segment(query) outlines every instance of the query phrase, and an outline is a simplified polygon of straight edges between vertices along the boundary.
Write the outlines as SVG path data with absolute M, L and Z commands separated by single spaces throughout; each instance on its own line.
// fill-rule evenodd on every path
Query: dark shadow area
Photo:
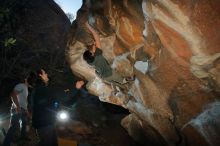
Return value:
M 138 146 L 141 144 L 136 143 L 128 134 L 126 130 L 120 125 L 122 119 L 129 114 L 129 111 L 121 107 L 111 104 L 102 102 L 95 96 L 88 94 L 85 96 L 76 97 L 68 101 L 69 103 L 67 104 L 71 115 L 72 123 L 64 123 L 67 125 L 62 125 L 62 123 L 58 123 L 58 132 L 60 137 L 64 137 L 68 139 L 72 139 L 76 140 L 80 143 L 85 143 L 94 145 L 107 146 Z
M 95 96 L 89 94 L 85 91 L 80 94 L 74 94 L 75 91 L 65 93 L 65 94 L 58 93 L 56 94 L 60 99 L 62 107 L 58 110 L 65 110 L 69 112 L 70 118 L 67 122 L 59 122 L 57 119 L 57 131 L 60 138 L 77 141 L 77 143 L 82 145 L 101 146 L 140 146 L 140 144 L 136 143 L 128 134 L 126 130 L 120 125 L 122 119 L 129 114 L 129 111 L 121 107 L 111 104 L 102 102 Z M 18 141 L 20 142 L 16 143 L 20 146 L 27 145 L 32 146 L 36 144 L 37 138 L 33 128 L 30 128 L 29 134 L 32 140 L 27 142 Z M 10 104 L 2 104 L 10 101 L 9 99 L 4 101 L 1 105 L 1 112 L 9 115 Z M 4 121 L 4 129 L 7 131 L 10 116 Z M 57 87 L 57 89 L 61 90 L 61 87 Z M 1 135 L 1 139 L 3 139 L 3 135 Z

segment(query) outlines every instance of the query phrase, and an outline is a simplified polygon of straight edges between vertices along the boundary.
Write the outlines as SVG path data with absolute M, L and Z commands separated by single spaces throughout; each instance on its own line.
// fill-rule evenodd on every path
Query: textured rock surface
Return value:
M 31 50 L 31 53 L 35 51 L 37 53 L 32 56 L 36 57 L 30 61 L 35 61 L 34 63 L 46 66 L 51 69 L 53 65 L 55 70 L 55 64 L 62 64 L 60 60 L 64 57 L 64 51 L 66 47 L 67 37 L 67 33 L 69 30 L 71 25 L 69 20 L 65 14 L 59 6 L 52 0 L 34 0 L 28 1 L 23 0 L 23 4 L 24 10 L 19 13 L 18 14 L 20 18 L 18 22 L 19 28 L 16 33 L 17 37 L 24 39 L 28 44 L 29 50 Z M 46 60 L 42 60 L 43 57 Z
M 220 8 L 219 1 L 197 0 L 193 1 L 187 0 L 182 1 L 172 0 L 124 0 L 122 1 L 110 0 L 103 1 L 99 0 L 85 0 L 84 4 L 78 12 L 77 18 L 73 24 L 69 38 L 68 48 L 66 52 L 69 63 L 72 70 L 75 74 L 89 81 L 87 87 L 90 92 L 98 96 L 101 101 L 107 102 L 123 106 L 131 112 L 131 115 L 123 120 L 122 124 L 134 138 L 142 143 L 148 144 L 147 139 L 152 143 L 158 145 L 195 145 L 200 144 L 213 146 L 219 143 L 218 138 L 214 137 L 220 134 L 219 130 L 213 131 L 214 127 L 219 128 L 219 116 L 214 116 L 212 120 L 217 122 L 200 122 L 198 127 L 195 123 L 194 117 L 198 120 L 202 118 L 206 112 L 204 108 L 209 104 L 219 99 L 220 89 L 219 78 L 220 70 L 219 65 L 220 51 L 219 46 L 220 32 Z M 96 75 L 94 69 L 83 60 L 82 55 L 86 48 L 85 45 L 92 41 L 92 38 L 84 24 L 87 19 L 99 33 L 104 56 L 117 71 L 124 76 L 130 76 L 134 74 L 136 76 L 135 80 L 129 84 L 129 91 L 124 90 L 120 96 L 112 96 L 112 91 L 111 86 L 103 82 L 103 80 Z M 141 60 L 143 64 L 136 68 L 134 64 Z M 219 104 L 213 104 L 215 109 L 219 109 Z M 220 111 L 209 109 L 217 115 Z M 200 128 L 208 124 L 209 129 Z M 150 67 L 145 69 L 142 67 Z
M 58 79 L 60 74 L 59 70 L 63 70 L 65 63 L 65 53 L 67 38 L 67 33 L 70 29 L 71 25 L 69 20 L 65 14 L 59 6 L 52 0 L 19 0 L 21 1 L 13 0 L 1 0 L 0 5 L 1 13 L 0 11 L 1 19 L 1 32 L 0 30 L 1 35 L 0 52 L 1 52 L 0 65 L 1 70 L 0 73 L 1 74 L 0 81 L 0 91 L 1 89 L 0 96 L 9 98 L 8 97 L 9 92 L 12 90 L 13 86 L 15 80 L 20 77 L 25 75 L 30 70 L 34 70 L 38 67 L 43 67 L 49 69 L 51 75 L 56 74 Z M 4 40 L 8 38 L 12 37 L 16 39 L 15 45 L 8 47 L 4 47 Z M 2 16 L 6 15 L 5 18 Z
M 24 69 L 29 70 L 33 65 L 33 67 L 42 65 L 51 69 L 56 69 L 58 65 L 62 66 L 64 61 L 63 59 L 59 59 L 65 57 L 64 51 L 66 47 L 67 37 L 67 33 L 69 30 L 71 25 L 69 20 L 65 14 L 59 6 L 52 0 L 23 0 L 19 1 L 13 0 L 2 0 L 1 3 L 1 18 L 5 11 L 8 16 L 4 23 L 0 25 L 4 27 L 5 31 L 11 35 L 8 36 L 16 39 L 16 42 L 14 46 L 10 48 L 8 48 L 6 53 L 8 60 L 5 60 L 10 63 L 10 67 L 6 68 L 1 63 L 1 68 L 6 70 L 2 73 L 7 77 L 6 73 L 7 74 L 12 77 L 14 72 L 19 76 Z M 1 62 L 3 60 L 4 56 L 2 54 Z M 4 46 L 1 46 L 2 51 Z M 2 38 L 4 34 L 1 34 Z

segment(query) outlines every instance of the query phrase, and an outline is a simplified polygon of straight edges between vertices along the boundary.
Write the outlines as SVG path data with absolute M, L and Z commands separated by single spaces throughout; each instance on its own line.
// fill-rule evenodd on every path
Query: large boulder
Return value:
M 144 136 L 151 140 L 150 142 L 159 145 L 195 145 L 200 143 L 206 145 L 214 146 L 220 144 L 216 137 L 220 132 L 214 129 L 213 127 L 219 128 L 219 122 L 201 122 L 198 127 L 195 122 L 204 116 L 205 107 L 219 99 L 220 89 L 219 78 L 220 70 L 219 65 L 220 51 L 219 47 L 220 43 L 220 35 L 218 30 L 220 29 L 220 6 L 218 0 L 209 1 L 207 0 L 184 1 L 170 0 L 124 0 L 122 1 L 110 0 L 103 1 L 99 0 L 85 0 L 77 15 L 77 19 L 73 23 L 66 52 L 69 64 L 74 74 L 83 78 L 89 81 L 87 87 L 90 92 L 98 96 L 101 101 L 119 105 L 129 110 L 131 114 L 123 120 L 122 125 L 127 129 L 129 134 L 142 143 L 148 144 L 143 137 Z M 96 75 L 94 68 L 90 66 L 83 60 L 82 55 L 86 48 L 85 46 L 94 39 L 84 25 L 87 20 L 97 30 L 100 36 L 103 54 L 115 70 L 123 76 L 130 76 L 135 75 L 135 80 L 129 84 L 129 91 L 125 90 L 120 96 L 114 96 L 110 85 L 106 84 L 100 77 Z M 210 127 L 205 134 L 201 131 L 206 124 Z M 212 120 L 219 121 L 220 116 L 214 116 Z M 215 109 L 219 109 L 219 104 L 215 104 Z M 214 110 L 210 110 L 219 113 L 220 111 Z M 213 133 L 217 135 L 212 136 Z

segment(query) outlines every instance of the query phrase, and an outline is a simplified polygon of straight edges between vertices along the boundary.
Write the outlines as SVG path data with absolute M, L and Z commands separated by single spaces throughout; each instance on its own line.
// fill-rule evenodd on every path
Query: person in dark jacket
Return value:
M 48 75 L 45 70 L 41 69 L 37 72 L 37 78 L 36 84 L 32 93 L 32 102 L 31 100 L 32 108 L 32 126 L 35 128 L 40 141 L 39 140 L 39 145 L 42 146 L 58 146 L 57 136 L 55 127 L 56 115 L 56 110 L 54 106 L 53 107 L 54 95 L 54 91 L 53 87 L 49 84 L 49 80 Z M 84 85 L 84 81 L 77 81 L 75 85 L 75 89 L 79 89 Z

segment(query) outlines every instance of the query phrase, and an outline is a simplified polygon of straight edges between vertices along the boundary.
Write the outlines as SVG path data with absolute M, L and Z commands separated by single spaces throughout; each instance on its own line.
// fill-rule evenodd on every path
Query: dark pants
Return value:
M 58 146 L 58 142 L 57 137 L 56 130 L 54 125 L 49 125 L 51 126 L 47 126 L 40 128 L 36 129 L 40 142 L 39 140 L 39 146 Z
M 10 146 L 11 143 L 15 135 L 16 131 L 16 130 L 20 128 L 20 121 L 22 122 L 21 127 L 21 137 L 25 137 L 26 135 L 26 131 L 27 119 L 27 115 L 25 111 L 25 110 L 22 109 L 20 113 L 16 113 L 15 110 L 16 109 L 11 109 L 11 114 L 10 125 L 7 133 L 4 140 L 3 145 L 4 146 Z

